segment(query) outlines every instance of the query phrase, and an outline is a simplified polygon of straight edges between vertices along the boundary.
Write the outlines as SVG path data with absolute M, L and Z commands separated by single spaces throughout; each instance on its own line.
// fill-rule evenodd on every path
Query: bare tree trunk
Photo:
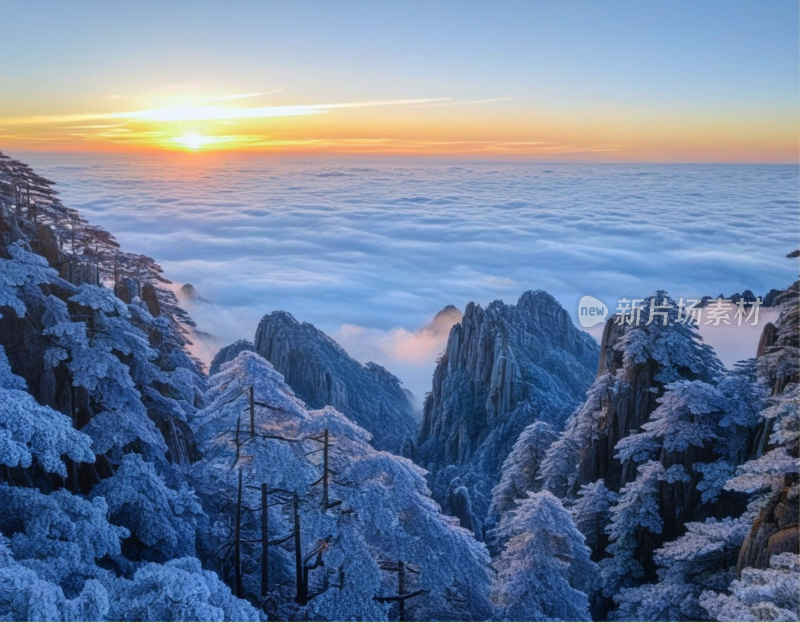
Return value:
M 405 593 L 405 566 L 402 561 L 398 561 L 398 594 L 401 598 L 399 601 L 399 621 L 405 621 L 405 599 L 402 597 Z
M 243 595 L 242 569 L 241 558 L 241 525 L 242 503 L 242 491 L 243 487 L 241 467 L 238 472 L 238 486 L 236 512 L 235 521 L 234 564 L 235 586 L 236 596 L 242 599 Z
M 323 511 L 327 510 L 329 506 L 329 482 L 328 478 L 329 464 L 328 460 L 329 458 L 329 430 L 326 428 L 324 432 L 323 441 L 323 486 L 322 505 Z
M 302 557 L 301 548 L 301 534 L 299 508 L 299 499 L 298 494 L 294 491 L 293 496 L 294 539 L 296 574 L 296 597 L 295 601 L 300 604 L 305 605 L 306 601 L 306 594 L 304 590 Z
M 261 565 L 261 598 L 265 598 L 268 592 L 269 584 L 269 563 L 268 559 L 269 549 L 268 497 L 268 485 L 262 482 L 261 487 L 261 542 L 262 546 Z
M 250 385 L 249 392 L 249 403 L 250 425 L 250 436 L 252 439 L 255 435 L 255 420 L 254 387 Z

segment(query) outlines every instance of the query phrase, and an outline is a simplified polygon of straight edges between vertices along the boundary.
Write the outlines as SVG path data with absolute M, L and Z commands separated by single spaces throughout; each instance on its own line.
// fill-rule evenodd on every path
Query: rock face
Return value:
M 598 360 L 598 345 L 590 336 L 575 327 L 568 314 L 553 297 L 542 291 L 530 291 L 523 294 L 515 306 L 495 301 L 485 309 L 473 303 L 468 304 L 461 322 L 452 328 L 446 350 L 435 369 L 432 392 L 426 397 L 422 424 L 415 453 L 416 460 L 431 472 L 434 495 L 444 504 L 457 488 L 461 498 L 468 492 L 473 516 L 471 522 L 473 530 L 479 535 L 489 505 L 491 488 L 498 482 L 500 467 L 523 429 L 536 420 L 544 421 L 559 430 L 569 415 L 583 399 L 585 391 L 594 378 Z M 454 478 L 460 478 L 458 487 L 450 487 Z M 461 512 L 467 504 L 462 499 L 459 504 Z
M 220 349 L 214 357 L 209 368 L 209 376 L 213 376 L 219 372 L 222 365 L 235 359 L 241 352 L 248 351 L 255 352 L 255 345 L 248 340 L 239 340 L 231 344 Z
M 800 553 L 800 508 L 798 497 L 798 486 L 800 477 L 794 470 L 784 475 L 784 487 L 775 492 L 754 522 L 739 554 L 737 573 L 747 567 L 768 568 L 771 556 L 787 552 Z M 800 298 L 800 281 L 775 297 L 776 303 L 784 307 L 776 326 L 769 322 L 764 327 L 758 348 L 758 356 L 762 375 L 771 388 L 772 400 L 790 396 L 790 389 L 800 382 L 800 371 L 798 367 L 798 352 L 800 348 L 800 319 L 798 302 Z M 796 437 L 787 447 L 787 454 L 796 461 L 800 461 L 800 446 Z M 762 431 L 761 439 L 768 439 L 774 425 L 770 425 Z
M 300 323 L 287 312 L 278 311 L 263 317 L 256 332 L 255 351 L 270 362 L 283 376 L 296 395 L 315 410 L 330 404 L 373 435 L 372 443 L 376 448 L 399 453 L 405 441 L 413 434 L 416 427 L 411 414 L 413 409 L 398 379 L 382 367 L 372 362 L 363 365 L 351 357 L 332 339 L 309 323 Z
M 747 567 L 768 568 L 772 556 L 787 552 L 800 553 L 800 517 L 797 490 L 797 477 L 787 475 L 784 488 L 780 492 L 776 493 L 753 523 L 751 530 L 740 550 L 737 566 L 737 573 Z

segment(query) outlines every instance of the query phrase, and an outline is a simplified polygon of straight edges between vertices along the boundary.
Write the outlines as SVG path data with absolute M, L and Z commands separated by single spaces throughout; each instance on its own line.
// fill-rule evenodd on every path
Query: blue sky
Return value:
M 0 69 L 4 93 L 0 107 L 0 142 L 24 143 L 27 138 L 44 148 L 65 136 L 62 127 L 18 126 L 13 120 L 29 115 L 99 114 L 200 102 L 205 98 L 252 95 L 233 104 L 277 106 L 444 98 L 442 102 L 334 112 L 302 124 L 281 124 L 277 133 L 287 138 L 354 139 L 508 141 L 513 139 L 571 145 L 624 145 L 611 150 L 634 159 L 679 160 L 721 160 L 728 152 L 745 161 L 797 160 L 799 85 L 798 3 L 783 0 L 766 2 L 414 2 L 392 3 L 360 2 L 135 2 L 12 2 L 5 6 L 6 22 L 0 52 L 8 60 Z M 276 136 L 276 127 L 260 125 L 242 130 L 245 136 Z M 175 132 L 218 133 L 215 128 L 182 128 Z M 136 132 L 154 129 L 130 127 Z

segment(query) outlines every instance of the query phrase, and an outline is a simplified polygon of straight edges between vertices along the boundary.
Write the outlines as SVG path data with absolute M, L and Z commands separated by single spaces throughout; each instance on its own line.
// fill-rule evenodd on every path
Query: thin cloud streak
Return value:
M 485 104 L 503 102 L 518 100 L 518 97 L 505 97 L 501 98 L 491 98 L 472 100 L 454 101 L 450 101 L 426 104 L 415 106 L 415 108 L 425 108 L 440 107 L 459 106 L 480 105 Z
M 15 117 L 0 119 L 0 123 L 7 125 L 25 125 L 71 123 L 109 119 L 127 119 L 143 121 L 197 121 L 243 119 L 300 116 L 326 113 L 332 110 L 386 106 L 400 106 L 442 101 L 450 98 L 422 98 L 418 99 L 384 100 L 372 100 L 360 102 L 325 104 L 311 104 L 239 108 L 228 108 L 220 106 L 177 106 L 146 110 L 112 113 L 94 113 L 59 115 L 44 115 L 24 117 Z

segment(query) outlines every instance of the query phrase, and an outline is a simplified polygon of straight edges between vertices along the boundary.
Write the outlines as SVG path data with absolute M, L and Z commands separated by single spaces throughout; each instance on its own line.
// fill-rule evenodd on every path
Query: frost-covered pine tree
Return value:
M 546 491 L 532 494 L 519 502 L 517 508 L 504 517 L 497 531 L 507 544 L 495 564 L 497 571 L 493 594 L 503 620 L 523 621 L 563 620 L 576 621 L 590 621 L 588 594 L 594 589 L 597 577 L 597 566 L 591 560 L 582 534 L 575 528 L 569 513 L 555 496 Z
M 29 301 L 33 299 L 40 303 L 46 303 L 46 298 L 42 288 L 52 284 L 69 289 L 72 285 L 59 278 L 57 272 L 50 266 L 45 258 L 30 251 L 26 244 L 18 241 L 9 245 L 6 249 L 11 259 L 0 258 L 0 308 L 7 307 L 12 309 L 19 318 L 23 318 L 28 310 Z
M 196 549 L 195 541 L 198 524 L 207 518 L 197 498 L 183 481 L 176 490 L 168 487 L 153 465 L 144 461 L 140 455 L 131 453 L 125 455 L 121 464 L 113 476 L 102 481 L 92 489 L 92 498 L 103 497 L 108 506 L 109 516 L 112 522 L 127 529 L 130 535 L 123 541 L 123 552 L 129 559 L 162 562 L 175 558 L 195 555 Z
M 246 601 L 234 597 L 226 585 L 212 571 L 204 570 L 199 560 L 192 558 L 177 558 L 163 565 L 150 563 L 139 568 L 131 578 L 118 578 L 111 583 L 109 591 L 110 606 L 108 619 L 126 621 L 260 621 L 264 619 L 261 613 Z
M 74 404 L 76 422 L 93 440 L 93 449 L 98 454 L 108 455 L 116 462 L 120 462 L 124 449 L 137 449 L 153 461 L 165 452 L 166 446 L 160 433 L 148 416 L 131 373 L 131 366 L 149 369 L 151 374 L 157 374 L 157 368 L 146 363 L 156 355 L 149 347 L 146 336 L 126 321 L 129 314 L 126 306 L 109 291 L 99 286 L 83 285 L 70 300 L 82 310 L 82 321 L 73 321 L 65 304 L 54 305 L 52 324 L 43 332 L 54 341 L 46 356 L 48 363 L 54 367 L 63 363 L 69 370 L 73 386 L 82 388 L 88 393 L 88 399 L 81 410 Z
M 104 586 L 96 580 L 88 580 L 78 594 L 71 599 L 67 598 L 59 585 L 42 578 L 33 570 L 16 561 L 13 556 L 7 538 L 0 535 L 0 619 L 7 621 L 97 621 L 104 620 L 109 608 L 108 595 Z
M 639 466 L 637 478 L 625 486 L 620 492 L 618 501 L 611 509 L 611 520 L 607 528 L 610 544 L 607 549 L 610 557 L 602 560 L 600 564 L 603 587 L 603 593 L 608 597 L 614 597 L 621 588 L 630 586 L 645 575 L 639 556 L 638 541 L 646 531 L 651 534 L 660 534 L 663 527 L 663 521 L 660 514 L 658 495 L 660 483 L 665 477 L 665 471 L 660 463 L 650 460 Z
M 602 479 L 596 482 L 584 485 L 580 488 L 577 498 L 571 506 L 570 510 L 574 523 L 584 536 L 587 544 L 593 551 L 600 551 L 605 540 L 605 528 L 610 519 L 610 510 L 615 504 L 619 497 L 617 493 L 609 490 Z
M 260 614 L 247 603 L 234 598 L 229 589 L 196 558 L 195 537 L 206 518 L 196 498 L 188 489 L 179 470 L 167 462 L 189 465 L 193 443 L 187 420 L 202 404 L 203 381 L 197 363 L 187 352 L 179 324 L 188 320 L 165 293 L 147 301 L 156 316 L 138 299 L 125 303 L 95 279 L 93 269 L 123 256 L 108 232 L 90 226 L 74 211 L 63 207 L 41 181 L 25 166 L 0 155 L 0 211 L 8 202 L 5 190 L 23 184 L 38 197 L 25 216 L 18 212 L 11 229 L 12 243 L 0 241 L 0 614 L 2 620 L 115 620 L 160 617 L 165 619 L 258 620 Z M 157 278 L 158 266 L 141 255 L 135 259 L 145 279 Z M 57 237 L 70 234 L 68 250 Z M 66 272 L 71 281 L 60 278 L 56 267 Z M 143 561 L 162 560 L 164 565 Z
M 205 484 L 199 486 L 205 500 L 214 495 L 219 503 L 213 507 L 211 519 L 224 545 L 236 537 L 237 476 L 242 473 L 244 507 L 260 508 L 260 485 L 267 485 L 273 505 L 267 515 L 271 538 L 292 535 L 270 547 L 269 576 L 296 585 L 295 542 L 300 542 L 302 569 L 308 567 L 308 582 L 305 608 L 310 615 L 331 619 L 349 618 L 363 611 L 375 619 L 386 619 L 397 587 L 379 563 L 385 561 L 402 562 L 419 571 L 413 577 L 413 605 L 418 616 L 443 619 L 490 615 L 488 560 L 486 549 L 452 519 L 444 516 L 431 497 L 422 471 L 406 459 L 372 449 L 369 434 L 332 408 L 308 410 L 269 363 L 254 352 L 243 352 L 211 379 L 205 407 L 192 421 L 204 458 L 194 471 Z M 239 520 L 244 592 L 257 595 L 263 552 L 259 545 L 247 546 L 248 540 L 259 544 L 261 512 Z M 270 584 L 270 599 L 285 610 L 291 598 Z M 298 498 L 298 524 L 293 523 L 293 494 Z M 233 579 L 222 563 L 224 576 Z M 294 539 L 296 524 L 302 532 Z
M 527 497 L 527 492 L 537 490 L 536 479 L 540 464 L 550 446 L 557 438 L 557 433 L 550 425 L 542 421 L 536 421 L 524 429 L 515 443 L 511 452 L 505 460 L 501 469 L 501 480 L 492 490 L 492 500 L 489 510 L 490 523 L 488 527 L 495 525 L 504 514 L 513 509 L 517 500 Z
M 31 468 L 35 461 L 46 473 L 54 473 L 66 478 L 67 472 L 62 456 L 66 456 L 76 462 L 93 462 L 95 457 L 90 448 L 91 440 L 88 436 L 74 429 L 70 418 L 48 407 L 38 404 L 31 395 L 27 393 L 25 380 L 13 374 L 5 354 L 4 348 L 0 345 L 0 464 L 12 468 Z
M 686 533 L 674 541 L 669 542 L 655 552 L 654 561 L 660 566 L 657 582 L 621 589 L 615 597 L 618 607 L 614 614 L 614 620 L 639 621 L 660 621 L 705 620 L 709 616 L 699 601 L 704 589 L 715 588 L 723 591 L 733 579 L 739 549 L 749 529 L 749 520 L 727 518 L 720 520 L 711 518 L 705 522 L 691 522 L 686 524 Z
M 773 602 L 759 603 L 774 589 L 779 592 L 785 568 L 775 573 L 745 568 L 733 583 L 742 560 L 760 559 L 757 534 L 763 521 L 756 521 L 765 506 L 782 500 L 791 507 L 797 504 L 796 485 L 787 487 L 787 482 L 798 481 L 797 444 L 798 440 L 797 385 L 786 374 L 786 362 L 796 358 L 796 329 L 790 332 L 779 320 L 779 344 L 768 349 L 760 359 L 741 362 L 714 385 L 683 382 L 668 391 L 644 432 L 624 440 L 617 447 L 632 460 L 653 457 L 685 456 L 692 448 L 705 448 L 705 460 L 698 462 L 684 461 L 685 472 L 700 493 L 700 502 L 710 509 L 723 496 L 727 496 L 726 512 L 735 511 L 730 492 L 751 496 L 747 510 L 738 516 L 687 523 L 684 534 L 655 551 L 654 561 L 658 566 L 658 582 L 622 589 L 615 597 L 619 607 L 613 617 L 625 620 L 702 620 L 711 615 L 722 620 L 778 620 L 789 615 Z M 784 309 L 781 319 L 790 324 L 796 315 L 796 303 Z M 744 588 L 750 581 L 761 583 L 758 596 Z M 772 387 L 773 396 L 765 399 L 765 389 Z M 751 542 L 746 551 L 741 548 L 749 535 Z M 768 586 L 771 577 L 778 585 Z
M 718 593 L 711 591 L 704 591 L 700 598 L 700 603 L 711 616 L 714 621 L 796 621 L 800 619 L 800 555 L 786 552 L 772 557 L 768 569 L 747 568 L 742 570 L 740 578 L 733 581 L 730 586 L 730 594 Z

